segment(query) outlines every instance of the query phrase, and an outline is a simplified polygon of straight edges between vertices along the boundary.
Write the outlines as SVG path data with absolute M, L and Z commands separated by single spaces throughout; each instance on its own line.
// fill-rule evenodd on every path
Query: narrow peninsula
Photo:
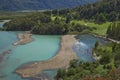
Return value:
M 76 52 L 75 54 L 72 50 L 72 47 L 76 41 L 75 36 L 76 35 L 65 35 L 61 37 L 61 47 L 57 54 L 52 58 L 46 61 L 38 62 L 36 62 L 24 65 L 17 69 L 16 70 L 15 72 L 20 75 L 24 78 L 31 77 L 37 77 L 35 76 L 39 74 L 44 70 L 48 70 L 52 69 L 65 68 L 69 67 L 69 64 L 71 60 L 76 59 L 78 58 L 76 54 Z

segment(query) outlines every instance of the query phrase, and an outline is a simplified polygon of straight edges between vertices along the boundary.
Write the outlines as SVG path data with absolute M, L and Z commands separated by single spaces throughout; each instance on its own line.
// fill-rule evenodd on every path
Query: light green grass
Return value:
M 77 20 L 79 21 L 75 20 L 72 20 L 71 23 L 79 24 L 88 26 L 93 28 L 97 28 L 91 32 L 99 35 L 106 36 L 106 33 L 107 29 L 111 22 L 107 22 L 102 24 L 97 24 L 93 22 L 90 22 L 82 20 Z
M 51 16 L 51 19 L 54 21 L 56 17 L 58 17 L 60 19 L 66 20 L 64 19 L 66 18 L 59 16 Z

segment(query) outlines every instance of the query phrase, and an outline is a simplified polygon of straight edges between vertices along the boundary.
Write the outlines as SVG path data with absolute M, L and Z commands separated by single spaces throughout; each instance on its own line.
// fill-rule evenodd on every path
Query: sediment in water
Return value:
M 61 47 L 56 56 L 55 56 L 51 59 L 46 61 L 38 62 L 36 62 L 29 64 L 24 65 L 17 69 L 16 70 L 15 72 L 20 75 L 24 78 L 31 77 L 37 77 L 35 76 L 39 74 L 44 70 L 48 70 L 52 69 L 65 68 L 69 66 L 69 62 L 74 59 L 77 59 L 76 52 L 75 54 L 72 50 L 72 47 L 76 41 L 75 37 L 74 39 L 75 36 L 73 35 L 65 35 L 61 37 Z
M 12 44 L 14 45 L 23 45 L 29 43 L 33 41 L 33 38 L 31 38 L 32 34 L 29 32 L 24 33 L 26 34 L 23 34 L 19 33 L 18 35 L 18 39 L 20 39 L 16 42 Z

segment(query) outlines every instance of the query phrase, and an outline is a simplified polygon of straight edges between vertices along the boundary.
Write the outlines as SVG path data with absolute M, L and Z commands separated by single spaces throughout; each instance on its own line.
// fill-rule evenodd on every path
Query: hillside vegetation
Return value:
M 33 13 L 32 15 L 28 15 L 24 17 L 16 18 L 12 20 L 4 25 L 4 29 L 2 30 L 13 31 L 24 31 L 29 30 L 33 33 L 38 34 L 59 34 L 76 33 L 84 32 L 91 33 L 95 33 L 101 35 L 106 35 L 106 33 L 108 26 L 109 26 L 110 22 L 115 21 L 119 21 L 120 19 L 120 13 L 119 9 L 120 5 L 120 0 L 103 0 L 99 2 L 98 2 L 95 4 L 90 4 L 75 8 L 71 9 L 67 9 L 57 10 L 41 12 L 37 13 Z
M 97 56 L 101 57 L 100 59 L 95 61 L 96 62 L 87 62 L 76 60 L 74 60 L 70 62 L 70 66 L 67 70 L 63 69 L 59 69 L 56 76 L 57 79 L 62 78 L 64 80 L 119 80 L 120 78 L 120 57 L 119 59 L 120 55 L 120 44 L 113 43 L 115 44 L 107 44 L 103 46 L 99 46 L 99 44 L 94 50 L 93 48 L 93 53 L 97 54 Z
M 108 21 L 115 21 L 120 20 L 120 8 L 119 10 L 120 6 L 120 0 L 102 0 L 96 3 L 90 4 L 83 6 L 72 9 L 67 9 L 61 10 L 59 11 L 59 15 L 64 16 L 68 15 L 70 18 L 70 16 L 74 19 L 80 20 L 81 19 L 85 19 L 97 22 L 98 23 L 102 23 Z M 54 10 L 53 13 L 54 15 L 58 15 L 57 11 Z

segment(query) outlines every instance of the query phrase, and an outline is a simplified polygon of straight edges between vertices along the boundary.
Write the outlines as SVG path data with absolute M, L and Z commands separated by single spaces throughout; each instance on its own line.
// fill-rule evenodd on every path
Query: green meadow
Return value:
M 102 23 L 100 24 L 88 21 L 80 20 L 76 21 L 78 20 L 72 20 L 71 23 L 79 24 L 84 25 L 89 27 L 94 28 L 91 32 L 99 35 L 106 36 L 106 32 L 108 27 L 111 23 L 111 22 Z

